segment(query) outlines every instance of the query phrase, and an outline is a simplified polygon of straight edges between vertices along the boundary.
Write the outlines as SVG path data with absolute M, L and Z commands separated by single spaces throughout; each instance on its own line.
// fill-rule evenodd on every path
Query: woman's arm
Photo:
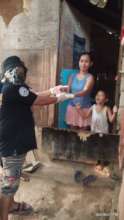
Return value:
M 76 98 L 77 97 L 80 96 L 84 96 L 88 94 L 92 89 L 94 85 L 95 81 L 94 82 L 94 77 L 91 75 L 87 81 L 87 82 L 83 90 L 74 94 Z
M 107 108 L 107 115 L 110 123 L 113 123 L 116 117 L 117 111 L 117 107 L 115 105 L 113 108 L 113 113 L 110 108 Z

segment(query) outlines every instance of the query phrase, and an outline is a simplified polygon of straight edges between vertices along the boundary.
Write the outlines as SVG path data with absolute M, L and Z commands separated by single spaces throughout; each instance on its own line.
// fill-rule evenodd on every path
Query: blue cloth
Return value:
M 85 74 L 87 75 L 81 80 L 80 81 L 77 77 L 77 74 L 73 75 L 72 74 L 72 78 L 71 91 L 72 93 L 76 93 L 82 91 L 84 88 L 86 84 L 87 80 L 89 76 L 89 74 Z M 78 104 L 79 104 L 81 108 L 89 108 L 91 105 L 91 99 L 90 95 L 91 95 L 90 93 L 86 95 L 81 97 L 76 97 L 72 100 L 70 100 L 69 104 L 73 106 L 77 105 Z

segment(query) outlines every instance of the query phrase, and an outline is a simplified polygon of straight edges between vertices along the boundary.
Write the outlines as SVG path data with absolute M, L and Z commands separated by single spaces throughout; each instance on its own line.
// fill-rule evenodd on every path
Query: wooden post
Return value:
M 118 78 L 116 82 L 116 89 L 115 100 L 115 104 L 119 107 L 119 113 L 124 106 L 124 100 L 123 102 L 124 98 L 124 46 L 121 45 L 121 42 L 120 45 L 119 55 L 118 64 Z M 119 129 L 120 125 L 119 126 L 120 116 L 120 112 L 119 114 L 118 112 L 118 116 L 116 122 L 115 121 L 113 132 L 117 131 Z M 121 34 L 124 27 L 124 3 L 122 0 L 122 17 L 121 32 Z
M 124 45 L 120 44 L 119 60 L 118 69 L 118 74 L 119 78 L 116 85 L 116 94 L 115 101 L 118 106 L 119 104 L 119 110 L 124 109 Z M 114 215 L 116 209 L 118 213 L 118 199 L 119 195 L 120 187 L 117 186 L 115 190 L 115 192 L 113 196 L 112 204 L 111 215 L 109 220 L 118 220 L 118 216 Z M 124 3 L 122 0 L 122 20 L 121 31 L 123 30 L 124 26 Z
M 122 102 L 122 101 L 124 97 L 124 45 L 120 44 L 120 48 L 119 59 L 119 72 L 118 70 L 119 74 L 119 79 L 117 83 L 116 90 L 116 103 L 119 104 L 119 108 L 120 108 L 124 107 L 124 102 Z M 121 31 L 123 30 L 124 26 L 124 4 L 122 0 L 122 20 Z

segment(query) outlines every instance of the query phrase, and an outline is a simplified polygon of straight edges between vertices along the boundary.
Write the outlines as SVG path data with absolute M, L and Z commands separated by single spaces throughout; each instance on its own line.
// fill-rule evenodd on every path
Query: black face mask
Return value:
M 26 78 L 26 73 L 23 68 L 24 67 L 17 67 L 12 70 L 13 79 L 13 83 L 16 84 L 23 84 L 25 82 Z

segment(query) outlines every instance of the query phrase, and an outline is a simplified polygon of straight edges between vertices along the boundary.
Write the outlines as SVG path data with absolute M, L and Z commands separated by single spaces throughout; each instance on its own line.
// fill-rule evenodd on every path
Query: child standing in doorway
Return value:
M 106 94 L 103 90 L 101 90 L 97 92 L 95 100 L 96 100 L 96 104 L 95 104 L 90 108 L 88 113 L 84 116 L 88 117 L 91 116 L 91 132 L 93 133 L 108 134 L 109 132 L 109 122 L 112 123 L 114 122 L 117 112 L 117 108 L 118 107 L 114 106 L 112 111 L 106 104 L 108 100 L 108 98 Z M 103 161 L 99 160 L 96 166 L 96 171 L 100 173 L 102 170 L 102 174 L 103 172 L 104 166 L 110 162 L 106 161 Z
M 97 92 L 95 100 L 96 100 L 96 104 L 95 104 L 90 108 L 88 114 L 87 112 L 87 117 L 91 116 L 91 130 L 93 133 L 97 133 L 108 134 L 109 132 L 109 122 L 112 123 L 114 122 L 117 112 L 117 107 L 115 106 L 113 107 L 113 111 L 111 111 L 111 110 L 106 104 L 108 100 L 108 98 L 106 94 L 103 90 L 101 90 Z

